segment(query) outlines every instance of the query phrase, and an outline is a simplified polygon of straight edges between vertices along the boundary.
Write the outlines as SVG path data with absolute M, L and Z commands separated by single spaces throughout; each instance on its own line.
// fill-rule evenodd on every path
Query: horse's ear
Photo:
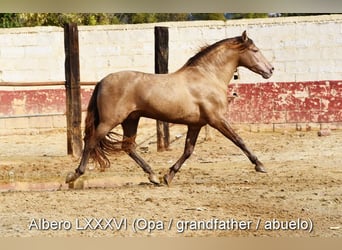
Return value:
M 246 29 L 242 34 L 242 39 L 245 43 L 248 39 Z

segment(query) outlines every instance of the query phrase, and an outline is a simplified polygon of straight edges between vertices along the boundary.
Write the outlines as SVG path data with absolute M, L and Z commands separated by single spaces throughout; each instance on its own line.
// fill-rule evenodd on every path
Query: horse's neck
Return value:
M 199 65 L 198 67 L 199 71 L 203 72 L 207 77 L 211 77 L 214 80 L 220 83 L 228 84 L 232 78 L 237 67 L 237 61 L 233 60 L 220 61 L 218 60 L 214 60 L 209 63 L 205 65 Z
M 218 80 L 223 82 L 226 84 L 228 84 L 232 78 L 236 70 L 237 66 L 236 64 L 231 62 L 232 63 L 227 64 L 224 66 L 218 67 L 215 74 Z
M 176 74 L 183 74 L 183 73 L 192 75 L 195 74 L 201 75 L 211 81 L 221 84 L 228 84 L 232 78 L 235 71 L 238 65 L 238 56 L 233 49 L 222 49 L 222 48 L 212 52 L 211 54 L 201 58 L 197 60 L 200 60 L 196 64 L 192 65 L 185 65 L 176 72 Z

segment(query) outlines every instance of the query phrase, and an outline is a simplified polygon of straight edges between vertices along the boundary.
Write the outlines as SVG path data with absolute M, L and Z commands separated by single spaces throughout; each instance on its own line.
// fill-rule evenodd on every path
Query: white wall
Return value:
M 265 80 L 255 74 L 244 69 L 240 69 L 241 80 L 234 82 L 262 82 L 267 81 L 282 82 L 328 80 L 340 80 L 342 75 L 342 15 L 329 15 L 325 16 L 277 18 L 218 21 L 183 22 L 167 23 L 127 25 L 93 26 L 79 26 L 81 81 L 97 81 L 109 73 L 122 70 L 138 70 L 148 72 L 154 72 L 154 26 L 169 26 L 169 72 L 174 71 L 183 65 L 200 47 L 214 42 L 224 38 L 240 35 L 244 29 L 275 67 L 276 71 L 271 79 Z M 64 34 L 62 28 L 52 27 L 35 27 L 30 28 L 0 29 L 0 81 L 15 82 L 48 81 L 64 81 Z

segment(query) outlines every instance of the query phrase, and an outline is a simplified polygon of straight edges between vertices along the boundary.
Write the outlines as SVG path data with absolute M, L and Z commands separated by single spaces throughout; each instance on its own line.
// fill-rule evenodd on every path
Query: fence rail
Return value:
M 56 86 L 65 86 L 66 81 L 54 81 L 52 82 L 0 82 L 0 87 L 39 87 Z M 83 86 L 92 86 L 96 85 L 97 82 L 80 82 L 80 85 Z
M 65 114 L 66 113 L 61 113 L 61 112 L 59 113 L 53 113 L 37 114 L 33 114 L 17 115 L 0 115 L 0 120 L 3 119 L 21 118 L 26 118 L 37 117 L 41 117 L 58 116 L 64 116 Z

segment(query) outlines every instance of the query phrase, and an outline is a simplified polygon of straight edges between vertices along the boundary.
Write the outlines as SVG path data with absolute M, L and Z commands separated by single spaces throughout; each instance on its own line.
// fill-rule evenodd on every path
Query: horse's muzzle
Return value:
M 267 71 L 263 72 L 262 76 L 264 79 L 268 79 L 269 78 L 273 75 L 274 67 L 273 66 L 269 69 L 268 73 Z

